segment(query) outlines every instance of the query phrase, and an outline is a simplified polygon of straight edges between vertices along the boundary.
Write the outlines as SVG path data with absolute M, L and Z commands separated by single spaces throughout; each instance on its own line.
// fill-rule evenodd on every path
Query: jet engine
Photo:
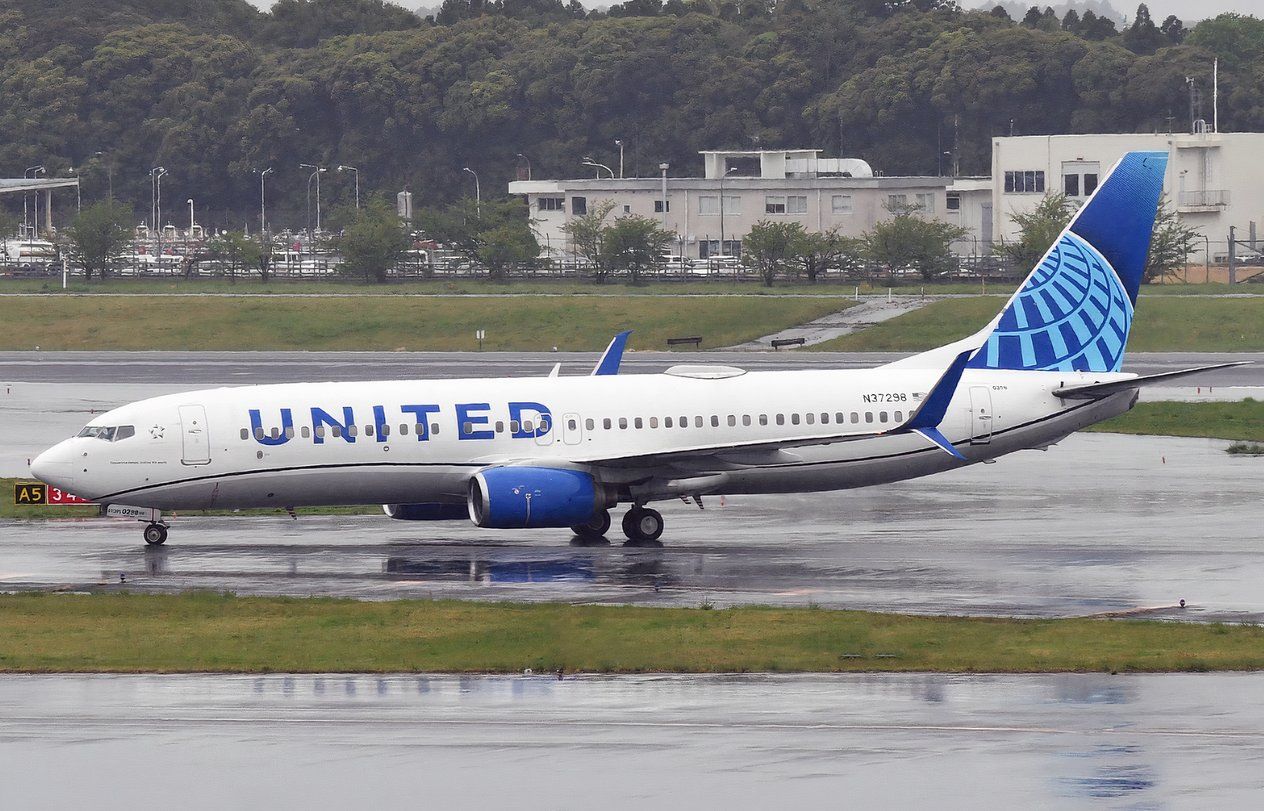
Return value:
M 576 470 L 521 466 L 506 466 L 485 469 L 475 474 L 470 481 L 469 498 L 469 516 L 477 526 L 488 528 L 516 528 L 571 527 L 582 524 L 613 503 L 602 486 L 588 473 Z
M 463 504 L 439 503 L 417 503 L 415 504 L 388 504 L 382 505 L 384 513 L 391 518 L 400 520 L 417 521 L 439 521 L 464 519 L 469 515 L 467 505 Z

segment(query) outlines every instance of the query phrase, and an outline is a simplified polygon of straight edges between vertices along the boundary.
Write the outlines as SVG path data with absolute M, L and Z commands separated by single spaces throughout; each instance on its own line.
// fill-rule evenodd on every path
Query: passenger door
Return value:
M 205 408 L 200 405 L 184 405 L 179 407 L 183 447 L 182 463 L 186 465 L 205 465 L 210 463 L 209 436 Z
M 562 438 L 565 445 L 579 445 L 582 439 L 582 426 L 580 418 L 577 414 L 571 413 L 563 416 L 562 421 Z

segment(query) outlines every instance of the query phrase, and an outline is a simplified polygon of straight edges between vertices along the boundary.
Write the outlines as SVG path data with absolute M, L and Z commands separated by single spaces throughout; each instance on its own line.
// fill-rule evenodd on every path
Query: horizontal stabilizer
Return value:
M 1052 392 L 1055 396 L 1065 399 L 1079 399 L 1088 400 L 1101 398 L 1118 392 L 1132 390 L 1197 374 L 1227 368 L 1248 365 L 1251 361 L 1242 361 L 1212 365 L 1176 371 L 1136 377 L 1115 381 L 1063 387 Z

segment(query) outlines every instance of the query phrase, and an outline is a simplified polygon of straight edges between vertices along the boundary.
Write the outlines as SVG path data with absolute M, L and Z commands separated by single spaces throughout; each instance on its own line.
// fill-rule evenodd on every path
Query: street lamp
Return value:
M 33 241 L 32 226 L 29 220 L 29 208 L 28 204 L 29 192 L 24 192 L 23 196 L 24 208 L 24 213 L 23 228 L 27 231 L 28 241 Z M 24 172 L 24 178 L 30 177 L 31 179 L 35 179 L 39 173 L 47 171 L 43 165 L 29 166 Z M 38 193 L 36 192 L 34 197 L 35 201 L 35 209 L 34 228 L 38 230 Z
M 310 231 L 310 198 L 312 178 L 316 179 L 316 233 L 321 230 L 320 176 L 321 172 L 322 173 L 328 170 L 324 167 L 312 164 L 301 163 L 299 168 L 307 168 L 313 170 L 308 181 L 308 226 Z
M 725 209 L 724 182 L 728 175 L 738 170 L 737 167 L 730 167 L 723 172 L 720 178 L 720 193 L 719 197 L 720 234 L 719 249 L 721 255 L 726 255 L 724 247 L 725 223 Z
M 360 207 L 360 198 L 358 174 L 359 170 L 355 167 L 343 165 L 339 165 L 336 169 L 340 172 L 345 171 L 350 171 L 354 172 L 355 186 L 355 206 L 358 211 Z
M 463 167 L 462 171 L 471 174 L 474 178 L 476 193 L 476 215 L 481 219 L 481 188 L 478 174 L 473 170 L 468 167 Z
M 530 159 L 525 154 L 521 153 L 517 153 L 516 157 L 523 159 L 526 162 L 528 175 L 527 179 L 529 182 L 532 178 L 532 165 Z
M 151 169 L 151 213 L 150 224 L 156 231 L 158 228 L 159 207 L 158 194 L 159 196 L 157 178 L 166 173 L 165 167 L 158 166 Z
M 624 141 L 620 139 L 616 139 L 614 143 L 619 149 L 619 178 L 624 179 Z
M 189 218 L 190 224 L 187 241 L 192 241 L 193 237 L 193 231 L 195 222 L 194 211 L 194 199 L 190 197 L 187 201 L 189 208 Z
M 261 171 L 255 170 L 260 176 L 260 227 L 261 235 L 266 233 L 266 209 L 265 186 L 265 179 L 268 174 L 275 170 L 271 167 Z
M 154 196 L 155 230 L 157 234 L 157 253 L 160 258 L 162 254 L 162 235 L 161 212 L 161 179 L 168 172 L 162 167 L 156 167 L 151 173 L 156 172 L 154 179 L 155 183 Z
M 667 182 L 667 174 L 669 167 L 669 163 L 660 163 L 659 168 L 661 172 L 662 180 L 661 196 L 662 216 L 662 226 L 666 228 L 668 209 Z
M 589 156 L 584 156 L 581 165 L 592 167 L 597 170 L 596 175 L 597 179 L 600 179 L 600 169 L 605 169 L 611 179 L 614 179 L 614 172 L 606 165 L 596 162 Z

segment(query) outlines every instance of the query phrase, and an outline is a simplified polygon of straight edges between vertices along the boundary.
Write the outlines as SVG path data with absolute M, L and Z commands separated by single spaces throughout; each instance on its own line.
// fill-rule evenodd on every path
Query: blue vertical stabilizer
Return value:
M 1144 272 L 1168 159 L 1164 152 L 1131 152 L 1119 162 L 1009 302 L 977 354 L 969 361 L 970 368 L 1059 371 L 1116 372 L 1121 368 L 1139 289 Z

